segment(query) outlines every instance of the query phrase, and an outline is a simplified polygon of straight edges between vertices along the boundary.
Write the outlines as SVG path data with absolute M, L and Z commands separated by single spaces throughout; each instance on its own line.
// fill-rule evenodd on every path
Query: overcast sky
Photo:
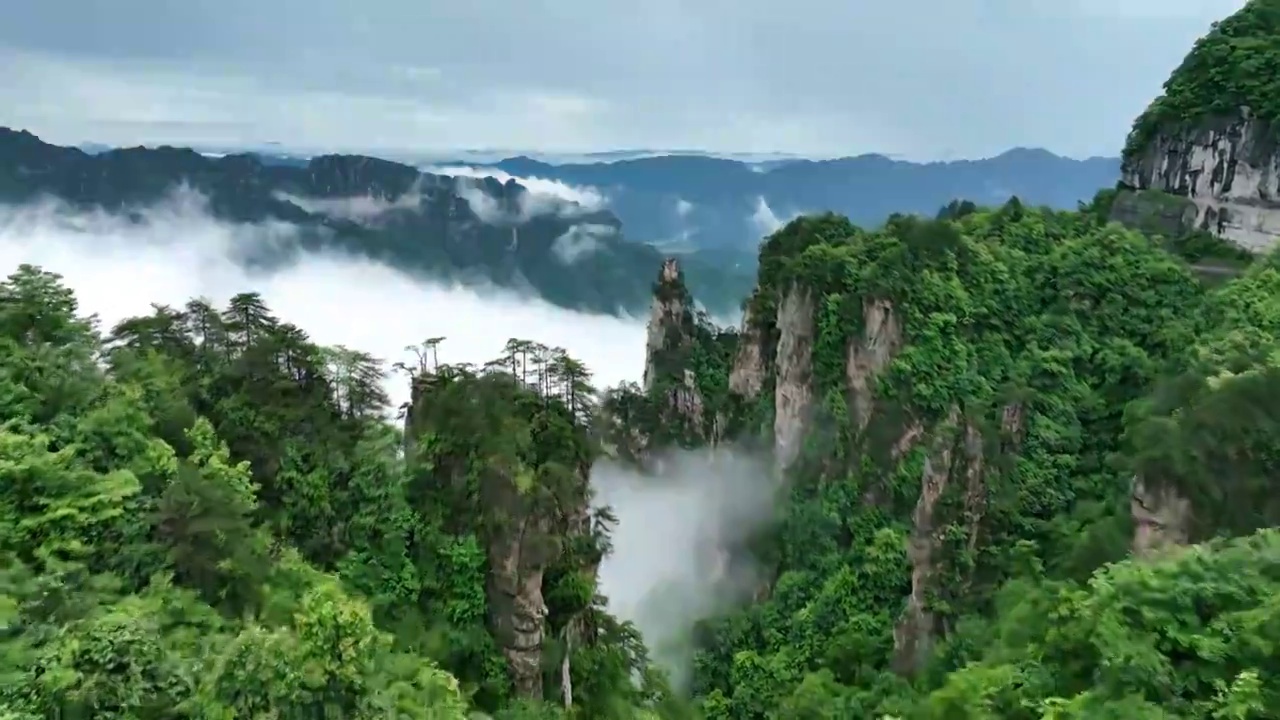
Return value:
M 1241 0 L 574 0 L 0 0 L 0 124 L 29 129 L 53 142 L 283 143 L 332 150 L 511 148 L 558 152 L 627 148 L 675 148 L 836 155 L 880 152 L 917 158 L 984 157 L 1015 146 L 1037 146 L 1078 157 L 1117 153 L 1129 125 L 1207 25 L 1242 6 Z

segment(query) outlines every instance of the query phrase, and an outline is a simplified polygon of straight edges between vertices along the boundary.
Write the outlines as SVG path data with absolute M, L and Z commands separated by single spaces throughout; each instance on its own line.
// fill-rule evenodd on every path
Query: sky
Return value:
M 275 141 L 300 150 L 436 152 L 467 148 L 527 149 L 550 153 L 642 148 L 694 148 L 717 152 L 784 152 L 822 157 L 877 152 L 919 159 L 991 156 L 1011 147 L 1042 147 L 1074 157 L 1116 154 L 1130 125 L 1208 24 L 1241 7 L 1243 0 L 889 0 L 649 0 L 639 3 L 610 0 L 183 0 L 5 0 L 0 33 L 0 125 L 23 128 L 57 143 L 252 145 Z

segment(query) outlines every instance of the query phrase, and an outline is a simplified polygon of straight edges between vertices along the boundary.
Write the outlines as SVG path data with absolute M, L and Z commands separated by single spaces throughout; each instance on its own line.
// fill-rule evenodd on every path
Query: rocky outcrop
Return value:
M 881 299 L 865 299 L 863 303 L 863 332 L 854 338 L 848 349 L 846 364 L 846 377 L 850 394 L 850 406 L 854 415 L 855 427 L 860 432 L 865 429 L 873 411 L 874 401 L 874 380 L 888 366 L 902 346 L 903 340 L 902 328 L 890 301 Z
M 1246 107 L 1237 114 L 1206 121 L 1194 129 L 1162 132 L 1137 153 L 1127 159 L 1122 169 L 1122 184 L 1132 190 L 1156 190 L 1187 198 L 1194 210 L 1170 208 L 1170 221 L 1209 231 L 1246 249 L 1257 252 L 1269 249 L 1280 239 L 1280 158 L 1271 124 L 1259 119 Z M 1128 212 L 1121 203 L 1120 212 Z
M 652 390 L 660 372 L 669 369 L 660 367 L 664 354 L 669 356 L 673 350 L 686 343 L 686 318 L 689 312 L 677 259 L 667 258 L 662 265 L 646 328 L 647 333 L 643 379 L 643 389 L 646 393 Z
M 735 356 L 729 379 L 729 390 L 747 400 L 755 400 L 760 394 L 764 386 L 766 371 L 762 333 L 752 311 L 752 303 L 749 301 L 745 310 Z
M 541 666 L 547 610 L 542 591 L 543 575 L 553 556 L 548 550 L 545 538 L 547 530 L 533 514 L 528 515 L 513 520 L 505 531 L 490 539 L 488 550 L 490 569 L 488 595 L 490 627 L 506 660 L 516 693 L 521 697 L 542 698 L 543 689 Z
M 776 465 L 779 472 L 785 472 L 799 456 L 812 403 L 812 352 L 814 336 L 814 306 L 811 290 L 800 285 L 792 285 L 785 294 L 778 312 L 777 325 L 779 336 L 775 362 L 776 380 L 775 390 L 774 449 Z
M 566 538 L 590 532 L 591 522 L 587 489 L 589 468 L 584 462 L 566 474 L 567 463 L 556 459 L 557 480 L 544 480 L 544 460 L 512 444 L 491 442 L 497 435 L 525 431 L 538 419 L 523 412 L 534 403 L 519 403 L 520 397 L 537 397 L 537 391 L 514 376 L 496 372 L 477 374 L 447 365 L 434 370 L 415 373 L 405 419 L 406 455 L 411 459 L 416 484 L 426 502 L 451 508 L 444 525 L 445 532 L 475 532 L 486 554 L 488 570 L 484 586 L 489 633 L 505 659 L 515 693 L 522 698 L 542 698 L 548 610 L 543 584 L 553 563 L 565 559 Z M 477 413 L 473 397 L 484 390 L 512 400 L 505 414 L 491 406 Z M 466 414 L 473 413 L 460 421 L 471 431 L 450 435 L 452 443 L 419 445 L 416 439 L 447 432 Z M 595 574 L 594 560 L 573 569 Z
M 655 289 L 647 330 L 643 392 L 656 399 L 663 426 L 659 444 L 674 441 L 678 443 L 705 442 L 715 443 L 718 438 L 719 417 L 708 418 L 704 399 L 696 372 L 689 366 L 699 339 L 699 328 L 693 310 L 693 302 L 686 287 L 676 259 L 667 259 L 662 266 Z
M 938 518 L 940 499 L 953 482 L 960 482 L 962 515 L 958 519 L 965 527 L 967 548 L 971 552 L 977 547 L 988 497 L 986 443 L 982 431 L 972 420 L 962 420 L 958 409 L 954 408 L 929 434 L 930 446 L 924 459 L 919 495 L 913 512 L 907 554 L 911 569 L 911 589 L 904 609 L 895 627 L 893 664 L 895 671 L 909 675 L 919 671 L 928 657 L 938 632 L 935 615 L 929 608 L 928 597 L 934 585 L 943 538 Z M 1025 410 L 1021 403 L 1010 403 L 1002 408 L 1000 420 L 1001 451 L 1016 453 L 1023 438 Z M 922 424 L 912 422 L 892 449 L 894 461 L 901 460 L 925 434 Z
M 1132 551 L 1135 556 L 1142 557 L 1153 555 L 1170 548 L 1186 544 L 1189 539 L 1190 503 L 1178 494 L 1175 489 L 1166 485 L 1157 485 L 1135 475 L 1132 482 L 1130 509 L 1134 527 Z
M 935 521 L 938 502 L 947 486 L 952 468 L 952 458 L 955 448 L 955 427 L 960 413 L 954 408 L 944 423 L 935 430 L 929 450 L 925 456 L 921 479 L 921 488 L 912 516 L 912 528 L 908 543 L 907 554 L 911 567 L 911 589 L 906 605 L 894 630 L 894 670 L 907 674 L 917 671 L 930 652 L 935 632 L 934 614 L 928 609 L 927 596 L 936 568 L 935 556 L 939 540 Z

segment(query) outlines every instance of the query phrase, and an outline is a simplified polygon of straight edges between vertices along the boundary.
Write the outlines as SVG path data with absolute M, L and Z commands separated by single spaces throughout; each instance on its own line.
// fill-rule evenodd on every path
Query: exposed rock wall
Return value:
M 1192 131 L 1172 131 L 1160 134 L 1136 156 L 1128 160 L 1122 170 L 1122 182 L 1131 188 L 1142 190 L 1152 189 L 1186 197 L 1195 205 L 1193 227 L 1210 231 L 1252 252 L 1268 250 L 1280 239 L 1280 159 L 1271 125 L 1256 118 L 1245 108 L 1235 117 L 1217 118 Z
M 931 440 L 931 446 L 924 459 L 919 496 L 912 517 L 912 527 L 908 543 L 907 554 L 911 567 L 911 590 L 904 609 L 894 630 L 894 669 L 902 674 L 915 672 L 929 654 L 935 634 L 935 621 L 933 613 L 928 609 L 927 597 L 936 569 L 935 557 L 939 542 L 936 532 L 936 514 L 938 503 L 949 483 L 955 447 L 954 430 L 960 413 L 954 408 L 943 425 L 936 429 Z
M 687 365 L 697 339 L 691 300 L 676 259 L 667 259 L 662 265 L 648 322 L 643 389 L 646 394 L 653 393 L 661 377 L 665 382 L 659 410 L 668 429 L 675 430 L 674 436 L 687 441 L 695 439 L 714 443 L 718 438 L 718 422 L 706 423 L 705 403 L 695 371 Z
M 778 311 L 777 324 L 779 338 L 775 362 L 776 373 L 774 430 L 775 460 L 780 473 L 789 468 L 799 455 L 811 409 L 812 395 L 812 353 L 814 337 L 814 305 L 811 290 L 799 285 L 792 285 L 786 293 Z
M 546 547 L 544 523 L 531 513 L 523 517 L 512 518 L 504 532 L 496 533 L 488 545 L 490 568 L 488 595 L 490 626 L 507 662 L 509 671 L 517 694 L 522 697 L 541 698 L 543 693 L 542 658 L 547 610 L 542 589 L 545 568 L 552 558 Z
M 1134 527 L 1132 550 L 1135 555 L 1141 557 L 1153 555 L 1169 548 L 1186 544 L 1189 539 L 1190 505 L 1186 499 L 1179 496 L 1172 487 L 1158 486 L 1136 476 L 1133 480 L 1130 506 Z
M 922 469 L 920 491 L 913 512 L 907 554 L 911 567 L 911 587 L 905 607 L 894 629 L 894 670 L 909 675 L 918 672 L 929 655 L 938 631 L 935 615 L 929 608 L 928 595 L 935 589 L 935 579 L 943 540 L 938 516 L 940 499 L 953 483 L 960 483 L 962 516 L 968 550 L 972 552 L 977 547 L 988 499 L 988 472 L 987 443 L 979 426 L 970 420 L 962 420 L 959 408 L 953 408 L 946 418 L 927 432 L 919 422 L 909 424 L 892 450 L 893 461 L 900 461 L 919 441 L 927 439 L 929 446 Z M 1017 452 L 1024 432 L 1024 407 L 1012 402 L 1002 408 L 1000 418 L 1001 452 Z
M 748 303 L 743 319 L 734 361 L 729 378 L 729 387 L 730 391 L 748 400 L 755 400 L 760 394 L 763 388 L 766 376 L 766 371 L 762 334 L 751 309 L 752 305 Z
M 874 382 L 877 376 L 886 369 L 903 345 L 903 332 L 901 324 L 890 301 L 881 299 L 866 299 L 863 303 L 863 332 L 854 338 L 848 349 L 846 364 L 846 378 L 850 392 L 851 407 L 857 431 L 863 431 L 870 420 L 874 404 Z

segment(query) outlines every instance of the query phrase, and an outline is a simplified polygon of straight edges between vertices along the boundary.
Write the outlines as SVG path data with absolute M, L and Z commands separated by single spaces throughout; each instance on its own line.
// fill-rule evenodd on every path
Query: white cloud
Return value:
M 565 232 L 556 238 L 552 246 L 552 250 L 561 262 L 567 265 L 573 264 L 585 256 L 598 251 L 602 248 L 600 238 L 615 235 L 617 231 L 613 226 L 593 223 L 580 223 L 572 226 Z
M 696 623 L 750 597 L 762 580 L 757 566 L 741 553 L 743 543 L 773 517 L 778 488 L 769 464 L 747 454 L 723 447 L 715 451 L 679 451 L 660 456 L 658 476 L 641 475 L 631 468 L 608 461 L 598 462 L 591 473 L 598 500 L 613 507 L 620 523 L 613 534 L 615 552 L 600 568 L 601 591 L 609 598 L 611 610 L 621 618 L 635 622 L 656 660 L 666 666 L 678 684 L 687 681 L 692 650 L 691 631 Z
M 687 217 L 694 209 L 694 204 L 682 198 L 677 198 L 675 207 L 677 215 L 682 219 Z
M 220 302 L 241 291 L 258 290 L 279 317 L 299 325 L 321 344 L 341 344 L 368 351 L 389 361 L 406 360 L 403 348 L 432 336 L 446 336 L 441 348 L 441 360 L 481 363 L 498 356 L 508 337 L 521 337 L 565 348 L 597 374 L 596 383 L 602 386 L 640 378 L 643 366 L 644 329 L 642 321 L 572 312 L 507 290 L 481 290 L 421 281 L 380 263 L 334 254 L 308 254 L 284 269 L 268 274 L 247 272 L 230 259 L 245 248 L 290 239 L 294 231 L 287 224 L 235 225 L 214 221 L 204 212 L 196 195 L 179 192 L 168 202 L 143 210 L 139 223 L 101 212 L 73 212 L 60 204 L 44 203 L 19 207 L 0 206 L 0 268 L 29 262 L 60 273 L 77 293 L 84 311 L 99 313 L 106 327 L 128 316 L 149 313 L 152 301 L 177 306 L 198 295 Z M 398 379 L 388 388 L 399 401 L 407 396 Z
M 757 196 L 754 210 L 750 217 L 752 224 L 762 236 L 772 234 L 786 223 L 778 217 L 763 196 Z
M 458 178 L 480 179 L 491 178 L 503 184 L 513 179 L 530 192 L 522 201 L 522 213 L 526 218 L 553 212 L 576 214 L 601 210 L 608 206 L 608 197 L 597 188 L 590 186 L 575 186 L 560 181 L 530 176 L 516 177 L 499 169 L 458 165 L 446 166 L 431 166 L 423 168 L 424 172 Z
M 277 199 L 291 203 L 310 213 L 362 223 L 370 223 L 389 212 L 397 210 L 414 211 L 420 209 L 422 194 L 415 186 L 393 200 L 366 195 L 343 197 L 306 197 L 279 191 L 272 193 Z

